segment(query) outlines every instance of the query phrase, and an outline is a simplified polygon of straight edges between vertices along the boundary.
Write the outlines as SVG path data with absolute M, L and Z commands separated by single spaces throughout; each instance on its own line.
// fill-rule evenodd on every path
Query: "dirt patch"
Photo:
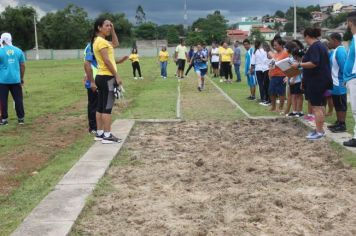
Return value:
M 77 110 L 82 110 L 85 106 L 85 102 L 81 102 L 64 109 L 62 112 L 54 114 L 49 114 L 39 117 L 31 123 L 26 123 L 25 126 L 17 127 L 13 130 L 3 133 L 4 135 L 17 137 L 18 135 L 21 141 L 21 136 L 30 134 L 30 138 L 26 139 L 25 143 L 19 145 L 11 151 L 2 154 L 0 158 L 0 195 L 6 195 L 19 185 L 25 179 L 33 172 L 41 168 L 58 152 L 67 148 L 77 140 L 87 135 L 87 126 L 86 117 L 83 112 L 79 114 Z
M 130 161 L 129 165 L 112 167 L 109 171 L 108 175 L 114 190 L 95 199 L 94 203 L 76 225 L 75 231 L 88 235 L 255 235 L 356 235 L 356 172 L 343 164 L 340 157 L 331 149 L 327 141 L 309 142 L 305 140 L 306 130 L 291 121 L 254 121 L 247 120 L 235 122 L 193 122 L 178 124 L 156 125 L 137 125 L 131 135 L 123 151 Z

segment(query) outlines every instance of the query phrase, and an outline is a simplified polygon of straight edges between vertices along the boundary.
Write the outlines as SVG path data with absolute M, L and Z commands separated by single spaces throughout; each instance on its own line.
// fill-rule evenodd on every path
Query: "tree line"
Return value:
M 35 45 L 34 19 L 37 25 L 39 48 L 52 49 L 72 49 L 83 48 L 86 43 L 90 40 L 94 19 L 89 18 L 88 14 L 83 8 L 70 4 L 62 10 L 54 12 L 49 12 L 39 20 L 36 10 L 30 6 L 8 7 L 0 14 L 0 32 L 11 32 L 15 44 L 25 50 L 33 49 Z M 113 22 L 116 31 L 120 37 L 120 43 L 122 47 L 131 47 L 137 39 L 151 40 L 158 39 L 167 39 L 169 44 L 175 44 L 179 42 L 181 36 L 186 36 L 186 41 L 190 44 L 201 42 L 211 43 L 213 41 L 219 41 L 224 40 L 228 26 L 225 18 L 218 10 L 204 18 L 200 18 L 196 21 L 186 30 L 182 24 L 175 25 L 171 24 L 158 25 L 152 22 L 146 20 L 146 16 L 141 5 L 136 10 L 136 25 L 132 24 L 124 13 L 114 13 L 104 12 L 97 17 L 105 17 Z

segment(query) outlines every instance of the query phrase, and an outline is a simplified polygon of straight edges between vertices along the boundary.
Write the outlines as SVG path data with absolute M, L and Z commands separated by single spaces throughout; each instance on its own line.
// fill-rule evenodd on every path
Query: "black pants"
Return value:
M 138 71 L 139 77 L 143 77 L 141 75 L 141 71 L 139 62 L 134 62 L 132 63 L 133 73 L 134 77 L 136 77 L 136 69 Z
M 87 111 L 88 119 L 89 131 L 96 130 L 97 130 L 96 119 L 96 114 L 98 99 L 98 93 L 97 91 L 93 92 L 91 89 L 87 89 L 88 100 Z
M 222 70 L 226 80 L 229 78 L 232 79 L 233 77 L 231 63 L 229 62 L 222 62 L 221 65 Z
M 192 63 L 191 63 L 188 68 L 185 74 L 187 76 L 190 70 L 193 68 L 194 64 Z
M 25 116 L 24 108 L 23 99 L 22 87 L 21 84 L 0 84 L 0 97 L 1 107 L 2 119 L 7 119 L 8 117 L 8 98 L 9 92 L 10 92 L 15 102 L 15 106 L 17 117 L 22 120 Z
M 256 71 L 256 75 L 259 87 L 260 97 L 261 101 L 268 101 L 269 103 L 270 99 L 268 90 L 269 88 L 269 80 L 268 71 L 263 72 L 261 71 Z

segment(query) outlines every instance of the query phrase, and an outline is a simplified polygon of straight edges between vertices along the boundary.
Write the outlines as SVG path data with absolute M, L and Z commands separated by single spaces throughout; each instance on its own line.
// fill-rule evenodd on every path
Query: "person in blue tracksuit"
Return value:
M 204 88 L 205 82 L 205 78 L 204 78 L 208 70 L 207 62 L 208 60 L 208 54 L 203 48 L 200 43 L 197 46 L 197 51 L 193 56 L 191 63 L 193 63 L 194 67 L 194 69 L 197 75 L 199 80 L 198 83 L 198 91 L 200 91 L 201 92 Z
M 256 77 L 254 73 L 250 73 L 251 65 L 251 60 L 254 50 L 251 46 L 250 42 L 247 38 L 243 41 L 243 45 L 247 52 L 246 51 L 245 58 L 245 75 L 247 79 L 247 82 L 250 88 L 250 96 L 246 99 L 250 100 L 254 100 L 256 99 L 255 95 L 257 80 L 256 82 Z

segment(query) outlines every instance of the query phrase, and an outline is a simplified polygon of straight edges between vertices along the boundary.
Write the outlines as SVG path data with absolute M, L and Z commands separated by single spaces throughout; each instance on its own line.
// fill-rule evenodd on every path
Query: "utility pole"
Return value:
M 184 9 L 184 27 L 187 31 L 188 27 L 188 21 L 187 6 L 187 0 L 185 0 Z
M 36 19 L 36 15 L 34 15 L 34 22 L 35 38 L 35 44 L 36 56 L 36 60 L 39 60 L 39 56 L 38 41 L 37 32 Z
M 294 39 L 297 39 L 297 13 L 296 0 L 292 0 L 294 1 Z

